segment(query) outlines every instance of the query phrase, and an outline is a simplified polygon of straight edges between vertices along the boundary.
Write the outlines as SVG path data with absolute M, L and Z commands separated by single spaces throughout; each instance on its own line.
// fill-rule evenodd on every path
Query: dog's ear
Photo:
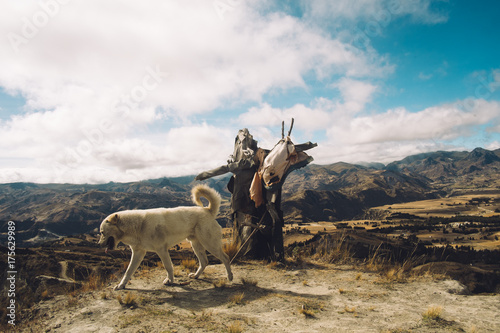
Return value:
M 108 222 L 111 224 L 117 224 L 119 220 L 119 215 L 117 214 L 115 214 L 111 216 L 112 217 L 108 219 Z

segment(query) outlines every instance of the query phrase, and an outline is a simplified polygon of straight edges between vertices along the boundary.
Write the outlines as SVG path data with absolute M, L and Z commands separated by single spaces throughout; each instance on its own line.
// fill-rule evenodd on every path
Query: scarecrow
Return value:
M 270 150 L 259 148 L 256 141 L 246 128 L 240 130 L 235 139 L 234 150 L 227 164 L 212 170 L 203 172 L 196 176 L 194 180 L 203 180 L 229 172 L 233 173 L 228 184 L 228 189 L 231 193 L 231 215 L 233 223 L 233 232 L 235 244 L 240 244 L 238 254 L 247 255 L 256 259 L 269 259 L 275 261 L 282 261 L 284 257 L 284 250 L 282 229 L 284 225 L 283 214 L 281 207 L 282 186 L 287 176 L 291 171 L 303 167 L 314 159 L 303 151 L 317 146 L 317 144 L 309 142 L 295 146 L 290 138 L 294 120 L 293 119 L 287 137 L 284 136 L 284 121 L 282 125 L 282 139 Z

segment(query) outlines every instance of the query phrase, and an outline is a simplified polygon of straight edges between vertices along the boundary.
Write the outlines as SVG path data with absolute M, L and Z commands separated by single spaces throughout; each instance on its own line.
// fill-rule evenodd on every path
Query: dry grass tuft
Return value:
M 310 300 L 304 300 L 300 310 L 299 309 L 299 313 L 304 315 L 307 318 L 315 318 L 317 312 L 324 310 L 324 303 L 318 301 Z
M 227 332 L 228 330 L 228 333 L 239 333 L 243 332 L 243 330 L 242 325 L 240 321 L 236 321 L 232 323 L 228 326 Z
M 232 260 L 236 255 L 237 254 L 240 247 L 240 243 L 238 242 L 229 242 L 223 244 L 223 251 L 228 255 L 230 260 Z
M 218 279 L 212 282 L 212 283 L 215 288 L 224 288 L 227 284 L 227 280 L 223 278 L 219 279 Z
M 239 305 L 244 304 L 244 298 L 245 294 L 243 293 L 239 293 L 231 296 L 229 300 L 230 300 L 231 304 L 236 305 L 241 304 Z
M 479 333 L 479 331 L 475 325 L 473 325 L 469 328 L 468 332 L 471 333 Z
M 181 266 L 185 268 L 187 270 L 191 272 L 192 272 L 196 271 L 197 267 L 197 261 L 194 259 L 183 259 L 181 262 Z
M 426 320 L 436 320 L 441 318 L 443 307 L 439 306 L 431 306 L 423 313 L 422 314 L 423 319 Z
M 137 307 L 136 296 L 133 294 L 129 292 L 128 291 L 124 298 L 122 298 L 121 295 L 117 295 L 116 299 L 117 299 L 121 306 L 122 305 L 124 307 L 128 307 L 132 308 Z
M 313 310 L 309 309 L 304 305 L 302 305 L 301 310 L 300 308 L 299 313 L 303 314 L 306 318 L 315 318 L 315 314 Z
M 349 307 L 346 305 L 344 309 L 344 312 L 347 313 L 356 313 L 356 307 Z
M 388 258 L 382 255 L 380 250 L 382 243 L 373 252 L 365 263 L 365 269 L 372 271 L 379 272 L 383 280 L 387 282 L 400 282 L 398 283 L 406 282 L 411 275 L 410 273 L 412 268 L 418 265 L 421 261 L 423 257 L 414 257 L 413 255 L 417 247 L 413 251 L 402 263 L 394 263 Z
M 100 273 L 97 271 L 93 271 L 87 278 L 83 283 L 82 287 L 79 291 L 84 292 L 99 290 L 103 289 L 104 286 L 111 280 L 116 279 L 116 275 L 112 274 L 108 276 L 104 276 Z
M 257 286 L 258 282 L 257 280 L 249 278 L 241 278 L 241 281 L 244 286 L 249 287 L 253 287 Z
M 271 269 L 275 269 L 279 266 L 279 262 L 275 261 L 270 261 L 272 262 L 267 263 L 267 267 Z
M 70 307 L 74 307 L 78 304 L 78 300 L 75 296 L 71 295 L 70 295 L 67 300 L 67 306 Z
M 347 241 L 347 234 L 343 232 L 338 241 L 329 236 L 325 236 L 319 244 L 316 250 L 314 257 L 315 258 L 325 261 L 329 263 L 347 263 L 352 262 L 354 257 L 354 253 L 351 245 Z
M 42 299 L 48 299 L 49 297 L 49 292 L 46 288 L 41 294 L 42 295 L 40 295 Z

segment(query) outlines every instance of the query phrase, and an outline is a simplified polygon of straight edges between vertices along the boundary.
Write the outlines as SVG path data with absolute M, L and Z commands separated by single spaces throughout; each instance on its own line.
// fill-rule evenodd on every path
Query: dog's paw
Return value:
M 113 288 L 114 291 L 125 289 L 125 286 L 121 284 L 118 285 Z
M 166 278 L 163 282 L 164 285 L 171 285 L 173 284 L 173 280 L 168 278 Z

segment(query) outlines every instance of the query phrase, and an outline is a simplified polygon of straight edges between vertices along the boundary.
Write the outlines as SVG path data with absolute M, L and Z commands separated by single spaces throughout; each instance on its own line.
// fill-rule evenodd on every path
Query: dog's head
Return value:
M 114 250 L 122 238 L 123 234 L 119 227 L 120 219 L 119 215 L 117 213 L 109 215 L 106 219 L 104 219 L 100 226 L 100 239 L 98 243 L 101 246 L 106 246 L 106 252 L 109 250 Z

